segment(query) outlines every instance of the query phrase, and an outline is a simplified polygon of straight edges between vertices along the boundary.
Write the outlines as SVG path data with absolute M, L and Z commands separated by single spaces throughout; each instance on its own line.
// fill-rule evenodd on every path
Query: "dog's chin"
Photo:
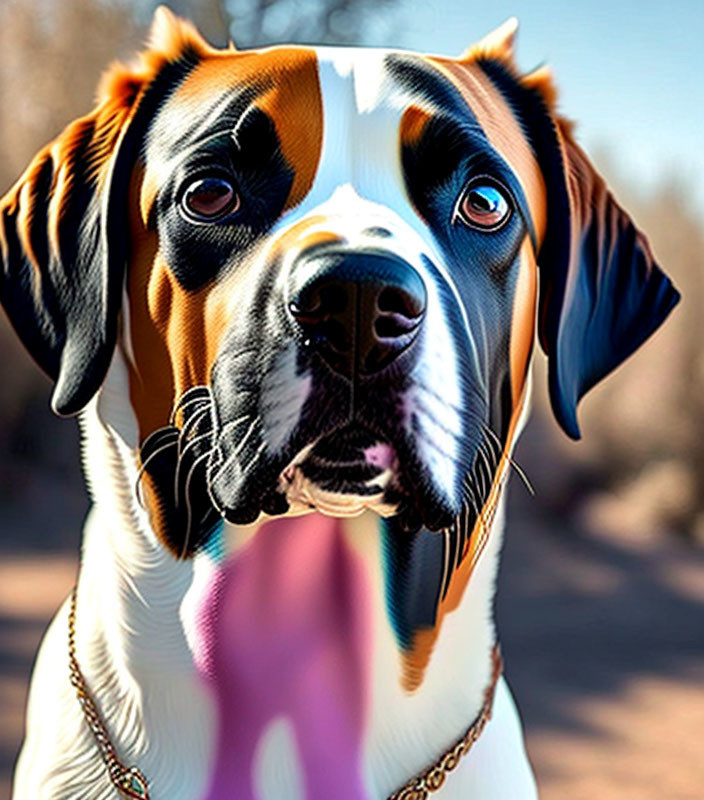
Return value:
M 355 517 L 370 509 L 384 518 L 397 514 L 398 505 L 387 501 L 388 488 L 393 484 L 397 472 L 395 454 L 390 446 L 379 443 L 370 448 L 371 452 L 364 461 L 351 463 L 323 461 L 315 455 L 315 443 L 303 449 L 282 472 L 279 478 L 278 491 L 285 497 L 289 507 L 288 514 L 297 515 L 315 511 L 334 517 Z M 364 472 L 375 473 L 365 479 Z
M 383 517 L 393 516 L 397 510 L 397 505 L 384 502 L 384 491 L 369 495 L 364 495 L 352 492 L 336 492 L 324 489 L 304 476 L 299 468 L 294 468 L 290 479 L 285 482 L 284 494 L 289 505 L 289 514 L 298 515 L 312 511 L 317 511 L 326 515 L 336 517 L 355 517 L 367 510 L 373 511 Z

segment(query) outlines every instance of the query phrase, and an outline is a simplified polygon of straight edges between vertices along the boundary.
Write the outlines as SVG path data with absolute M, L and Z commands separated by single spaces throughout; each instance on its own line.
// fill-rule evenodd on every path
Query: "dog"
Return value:
M 160 8 L 140 62 L 134 67 L 113 66 L 101 82 L 99 105 L 40 152 L 1 203 L 2 303 L 22 342 L 55 383 L 51 405 L 59 415 L 79 415 L 85 472 L 93 503 L 86 522 L 78 583 L 46 633 L 35 667 L 14 787 L 15 800 L 146 798 L 153 800 L 451 798 L 529 799 L 537 796 L 515 705 L 502 674 L 492 607 L 502 534 L 504 485 L 528 406 L 531 358 L 536 334 L 548 357 L 551 406 L 565 433 L 578 439 L 577 401 L 657 330 L 679 297 L 656 263 L 645 239 L 613 198 L 558 113 L 550 72 L 519 73 L 513 51 L 516 23 L 510 21 L 456 59 L 377 49 L 276 47 L 255 52 L 212 49 L 190 24 Z

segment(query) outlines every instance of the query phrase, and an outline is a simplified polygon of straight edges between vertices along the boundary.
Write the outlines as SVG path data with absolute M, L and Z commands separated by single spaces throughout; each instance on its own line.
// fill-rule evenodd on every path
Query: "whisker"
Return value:
M 200 402 L 210 402 L 212 399 L 210 388 L 206 386 L 195 386 L 190 388 L 183 393 L 175 405 L 171 415 L 170 421 L 173 426 L 176 417 L 178 413 L 191 405 Z
M 188 550 L 188 546 L 190 542 L 192 523 L 192 506 L 190 498 L 190 486 L 193 475 L 197 465 L 210 455 L 209 451 L 195 459 L 191 466 L 187 475 L 184 488 L 184 494 L 186 502 L 187 514 L 187 520 L 186 533 L 181 551 L 180 558 L 183 559 Z
M 475 548 L 470 567 L 470 570 L 473 570 L 486 545 L 488 538 L 488 530 L 484 518 L 480 515 L 478 520 L 480 527 L 480 531 L 476 548 Z
M 472 476 L 468 475 L 465 479 L 464 483 L 465 493 L 465 499 L 469 502 L 476 517 L 479 517 L 480 513 L 478 491 L 478 487 L 476 487 Z
M 179 452 L 174 479 L 174 485 L 175 507 L 178 508 L 179 504 L 178 488 L 182 464 L 183 464 L 186 453 L 197 443 L 207 437 L 213 436 L 211 431 L 206 431 L 206 432 L 197 436 L 190 440 L 186 446 Z M 181 444 L 181 437 L 179 437 L 179 449 Z
M 256 463 L 260 458 L 264 452 L 267 446 L 266 442 L 262 442 L 257 450 L 254 455 L 246 465 L 245 469 L 250 470 Z
M 440 584 L 441 590 L 441 597 L 444 597 L 449 587 L 449 574 L 451 569 L 450 564 L 450 547 L 452 534 L 450 528 L 444 530 L 443 534 L 444 538 L 444 555 L 442 579 Z
M 482 421 L 482 425 L 485 432 L 491 439 L 497 447 L 497 452 L 500 453 L 503 451 L 503 446 L 501 441 L 499 437 L 487 423 Z
M 251 423 L 242 439 L 234 450 L 218 468 L 220 472 L 227 467 L 239 454 L 245 446 L 249 438 L 255 429 L 257 424 L 261 421 L 260 417 L 256 416 Z
M 493 483 L 491 477 L 499 465 L 494 452 L 485 438 L 482 438 L 479 444 L 479 448 L 482 454 L 485 465 L 490 478 L 490 483 Z
M 225 423 L 222 427 L 222 433 L 229 433 L 251 418 L 251 414 L 246 414 L 241 416 L 230 422 Z
M 198 398 L 195 398 L 182 405 L 177 405 L 172 412 L 170 419 L 170 424 L 176 426 L 176 418 L 180 412 L 181 414 L 187 409 L 195 405 L 210 405 L 209 400 L 203 396 Z
M 143 452 L 156 446 L 156 441 L 161 437 L 173 437 L 174 435 L 178 436 L 178 430 L 172 426 L 168 426 L 157 429 L 148 435 L 139 446 L 140 452 Z
M 262 442 L 253 456 L 246 465 L 243 465 L 243 472 L 251 469 L 261 457 L 265 450 L 267 445 L 267 442 Z M 214 480 L 217 480 L 219 474 L 230 461 L 231 457 L 228 457 L 227 461 L 221 465 L 218 465 L 217 472 L 214 477 Z
M 188 388 L 180 397 L 178 403 L 182 403 L 190 399 L 192 395 L 204 396 L 211 397 L 211 390 L 209 386 L 204 384 L 200 384 Z
M 518 463 L 510 453 L 506 452 L 505 456 L 509 464 L 517 473 L 532 496 L 536 494 L 531 482 L 523 468 Z M 497 435 L 488 425 L 484 424 L 484 429 L 492 438 L 501 454 L 504 454 L 499 437 Z
M 458 568 L 464 558 L 469 537 L 471 533 L 470 526 L 469 508 L 465 507 L 462 513 L 462 519 L 457 521 L 461 532 L 460 546 L 457 559 L 457 566 Z
M 186 422 L 180 430 L 179 437 L 179 450 L 181 450 L 182 444 L 189 432 L 193 427 L 197 428 L 202 419 L 211 411 L 211 407 L 209 404 L 207 407 L 194 413 Z
M 219 504 L 212 490 L 213 472 L 221 466 L 211 464 L 209 469 L 206 474 L 206 490 L 213 506 L 223 520 L 225 517 L 225 511 Z
M 475 461 L 476 471 L 476 477 L 479 483 L 480 496 L 482 500 L 486 497 L 487 489 L 487 478 L 485 475 L 485 457 L 482 450 L 478 449 Z
M 152 453 L 149 456 L 141 466 L 139 470 L 136 478 L 134 487 L 136 496 L 141 507 L 145 508 L 141 491 L 141 481 L 146 470 L 150 462 L 158 455 L 171 447 L 177 447 L 178 442 L 176 437 L 174 440 L 167 443 L 158 448 Z
M 512 455 L 507 452 L 505 454 L 507 460 L 517 473 L 532 496 L 535 496 L 535 491 L 530 480 L 527 475 L 525 470 L 521 467 Z M 499 438 L 495 432 L 485 423 L 484 426 L 485 431 L 491 436 L 497 447 L 499 453 L 503 454 L 503 448 Z
M 528 491 L 532 497 L 536 495 L 534 488 L 527 475 L 523 469 L 510 455 L 507 455 L 507 459 L 510 465 L 511 465 L 522 480 Z

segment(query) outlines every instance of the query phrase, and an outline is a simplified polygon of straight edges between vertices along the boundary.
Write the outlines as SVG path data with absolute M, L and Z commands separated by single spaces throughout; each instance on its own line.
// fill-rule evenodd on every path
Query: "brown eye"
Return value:
M 237 210 L 239 206 L 239 198 L 232 184 L 228 181 L 219 177 L 206 177 L 192 182 L 187 188 L 182 198 L 182 206 L 188 217 L 196 221 L 205 222 L 213 221 Z
M 457 209 L 457 214 L 464 223 L 473 227 L 488 230 L 495 230 L 501 227 L 511 215 L 511 207 L 505 193 L 498 186 L 491 183 L 482 178 L 478 178 L 468 185 L 460 199 Z

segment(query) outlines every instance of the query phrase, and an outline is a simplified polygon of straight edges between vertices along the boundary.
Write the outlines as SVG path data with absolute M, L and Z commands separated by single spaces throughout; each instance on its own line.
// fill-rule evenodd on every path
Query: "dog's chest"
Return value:
M 217 709 L 218 727 L 208 800 L 230 796 L 234 786 L 242 799 L 270 794 L 263 785 L 278 773 L 288 771 L 289 790 L 296 796 L 298 790 L 308 797 L 365 798 L 360 769 L 369 683 L 371 636 L 368 582 L 363 562 L 345 541 L 341 521 L 314 515 L 273 522 L 263 526 L 241 551 L 213 567 L 206 585 L 196 602 L 194 646 L 198 669 L 213 695 Z

